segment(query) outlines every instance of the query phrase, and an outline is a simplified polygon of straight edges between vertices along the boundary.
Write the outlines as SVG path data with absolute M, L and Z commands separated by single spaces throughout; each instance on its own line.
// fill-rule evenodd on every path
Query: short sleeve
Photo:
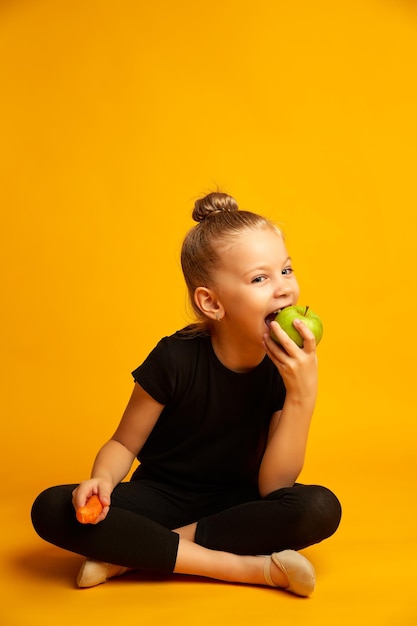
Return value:
M 176 371 L 175 361 L 172 357 L 172 349 L 169 342 L 169 338 L 163 338 L 151 352 L 142 364 L 132 372 L 133 378 L 150 396 L 163 405 L 167 405 L 173 397 L 175 389 Z

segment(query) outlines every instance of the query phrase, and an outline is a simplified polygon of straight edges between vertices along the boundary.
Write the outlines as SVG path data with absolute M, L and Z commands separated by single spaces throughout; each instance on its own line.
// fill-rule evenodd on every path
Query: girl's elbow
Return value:
M 267 477 L 260 475 L 258 483 L 258 489 L 261 497 L 264 498 L 273 492 L 283 488 L 293 487 L 302 469 L 302 467 L 297 471 L 289 472 L 277 474 L 273 476 Z
M 259 485 L 259 493 L 261 498 L 265 498 L 272 493 L 279 490 L 283 488 L 294 487 L 294 481 L 288 481 L 282 480 L 273 484 L 267 485 Z

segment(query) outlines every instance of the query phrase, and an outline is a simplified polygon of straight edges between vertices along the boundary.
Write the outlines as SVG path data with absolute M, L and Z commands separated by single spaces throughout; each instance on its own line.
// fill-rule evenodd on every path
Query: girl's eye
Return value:
M 294 270 L 290 267 L 286 268 L 285 267 L 282 271 L 283 276 L 284 275 L 288 275 L 292 274 Z
M 252 283 L 261 283 L 265 281 L 266 279 L 266 277 L 262 275 L 255 277 L 252 281 Z

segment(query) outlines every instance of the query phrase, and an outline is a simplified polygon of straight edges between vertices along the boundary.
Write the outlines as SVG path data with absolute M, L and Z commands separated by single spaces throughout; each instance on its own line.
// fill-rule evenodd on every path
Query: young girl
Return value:
M 334 494 L 325 487 L 295 483 L 303 466 L 307 439 L 317 393 L 317 365 L 315 337 L 301 321 L 294 322 L 305 343 L 300 349 L 273 320 L 279 310 L 297 302 L 299 289 L 281 231 L 273 223 L 254 213 L 239 210 L 234 199 L 224 193 L 212 193 L 195 203 L 193 218 L 198 223 L 185 237 L 181 256 L 183 272 L 198 322 L 161 340 L 133 375 L 135 383 L 131 398 L 113 437 L 98 451 L 90 479 L 78 485 L 53 486 L 39 495 L 32 508 L 32 520 L 37 533 L 48 542 L 87 557 L 77 579 L 79 587 L 94 586 L 131 569 L 203 576 L 225 581 L 275 586 L 305 597 L 312 593 L 315 583 L 314 568 L 297 550 L 328 538 L 338 527 L 342 508 Z M 78 523 L 74 509 L 84 505 L 93 494 L 97 494 L 104 508 L 94 524 Z M 130 481 L 123 482 L 136 456 L 140 463 Z M 280 344 L 269 338 L 271 328 Z

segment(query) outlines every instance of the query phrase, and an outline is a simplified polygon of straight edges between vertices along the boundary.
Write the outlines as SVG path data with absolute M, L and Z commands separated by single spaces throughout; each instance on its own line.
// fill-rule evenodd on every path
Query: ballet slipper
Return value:
M 272 555 L 265 558 L 264 571 L 264 576 L 268 585 L 275 587 L 278 586 L 273 582 L 270 571 L 271 565 L 273 562 L 283 573 L 287 578 L 290 585 L 282 588 L 299 596 L 308 596 L 314 591 L 315 583 L 315 572 L 313 567 L 307 559 L 294 550 L 284 550 L 284 551 L 273 553 Z
M 123 566 L 115 565 L 91 559 L 86 559 L 81 568 L 77 577 L 77 584 L 79 587 L 86 588 L 98 585 L 105 582 L 110 578 L 123 575 L 130 569 Z

